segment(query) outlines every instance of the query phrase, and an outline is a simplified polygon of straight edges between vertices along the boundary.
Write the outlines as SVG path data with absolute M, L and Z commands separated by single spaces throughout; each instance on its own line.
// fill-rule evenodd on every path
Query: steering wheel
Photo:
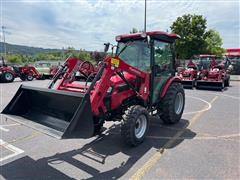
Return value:
M 82 74 L 87 78 L 89 75 L 90 74 L 94 71 L 94 66 L 89 61 L 85 61 L 81 63 L 79 67 L 79 72 Z

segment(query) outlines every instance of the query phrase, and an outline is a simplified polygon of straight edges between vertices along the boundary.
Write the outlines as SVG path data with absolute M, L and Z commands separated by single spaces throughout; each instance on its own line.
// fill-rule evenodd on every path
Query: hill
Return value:
M 7 52 L 13 53 L 17 53 L 27 55 L 33 55 L 39 53 L 44 53 L 51 52 L 62 51 L 59 49 L 48 49 L 36 47 L 33 47 L 21 45 L 10 44 L 6 43 Z M 4 51 L 4 43 L 2 42 L 0 42 L 0 53 L 3 53 Z

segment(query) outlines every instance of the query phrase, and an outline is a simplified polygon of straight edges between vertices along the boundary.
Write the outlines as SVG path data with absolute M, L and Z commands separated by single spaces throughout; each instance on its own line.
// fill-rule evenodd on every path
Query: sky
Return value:
M 103 43 L 108 42 L 115 43 L 115 37 L 116 35 L 129 33 L 133 27 L 142 30 L 144 22 L 144 0 L 0 0 L 0 25 L 6 27 L 6 31 L 5 36 L 8 43 L 48 48 L 60 48 L 73 47 L 77 49 L 95 50 L 100 51 L 104 48 Z M 223 40 L 223 48 L 240 48 L 240 0 L 172 0 L 147 0 L 147 31 L 158 30 L 164 31 L 168 30 L 170 32 L 170 27 L 177 17 L 187 14 L 194 14 L 203 15 L 207 20 L 207 28 L 217 30 L 220 34 Z

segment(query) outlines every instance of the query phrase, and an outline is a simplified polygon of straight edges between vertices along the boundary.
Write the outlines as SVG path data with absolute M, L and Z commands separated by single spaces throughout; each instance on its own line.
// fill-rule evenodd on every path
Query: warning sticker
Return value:
M 114 58 L 111 58 L 111 63 L 114 67 L 118 67 L 119 65 L 119 60 Z

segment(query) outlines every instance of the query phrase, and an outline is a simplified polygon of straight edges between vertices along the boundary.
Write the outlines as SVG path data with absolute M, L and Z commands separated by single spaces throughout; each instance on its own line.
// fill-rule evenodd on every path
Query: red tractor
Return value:
M 193 89 L 194 85 L 195 87 L 195 82 L 197 78 L 198 74 L 198 72 L 196 64 L 195 64 L 191 59 L 187 65 L 187 68 L 182 70 L 179 72 L 179 76 L 181 77 L 183 87 L 185 88 L 189 88 Z
M 218 64 L 215 60 L 216 59 L 212 59 L 210 64 L 210 68 L 206 69 L 202 69 L 200 73 L 199 74 L 198 80 L 196 82 L 196 88 L 201 89 L 199 88 L 212 89 L 223 90 L 224 88 L 230 85 L 230 76 L 223 63 Z
M 20 66 L 22 67 L 10 66 L 6 65 L 3 58 L 2 59 L 2 66 L 0 66 L 0 82 L 4 82 L 6 83 L 13 82 L 16 77 L 19 77 L 22 81 L 29 80 L 27 81 L 31 81 L 35 78 L 38 78 L 40 76 L 36 69 L 32 66 Z
M 88 138 L 99 132 L 105 121 L 121 121 L 121 134 L 124 140 L 128 145 L 135 146 L 143 142 L 149 128 L 150 115 L 159 115 L 163 122 L 167 124 L 173 124 L 178 122 L 181 118 L 184 109 L 185 101 L 185 97 L 184 90 L 181 84 L 181 79 L 175 75 L 175 59 L 173 49 L 175 40 L 178 39 L 178 35 L 165 33 L 160 31 L 120 35 L 116 37 L 118 43 L 115 55 L 104 59 L 99 65 L 98 71 L 91 82 L 76 82 L 74 74 L 78 71 L 81 61 L 75 58 L 68 58 L 58 71 L 48 89 L 33 87 L 21 86 L 11 101 L 5 108 L 2 113 L 8 117 L 47 134 L 57 138 Z M 109 49 L 109 43 L 105 47 L 105 52 Z M 64 77 L 58 81 L 59 75 Z
M 87 61 L 83 61 L 79 59 L 78 60 L 78 65 L 79 63 L 78 71 L 76 71 L 75 76 L 75 80 L 84 80 L 91 79 L 91 81 L 94 77 L 94 76 L 98 71 L 98 67 L 93 65 L 91 62 Z M 50 69 L 50 73 L 52 76 L 53 78 L 56 75 L 59 70 L 61 66 L 57 67 L 51 67 Z M 61 79 L 61 76 L 60 77 Z
M 236 75 L 240 75 L 240 48 L 229 48 L 231 49 L 226 49 L 226 54 L 225 52 L 226 60 L 230 61 L 230 64 L 231 74 Z

